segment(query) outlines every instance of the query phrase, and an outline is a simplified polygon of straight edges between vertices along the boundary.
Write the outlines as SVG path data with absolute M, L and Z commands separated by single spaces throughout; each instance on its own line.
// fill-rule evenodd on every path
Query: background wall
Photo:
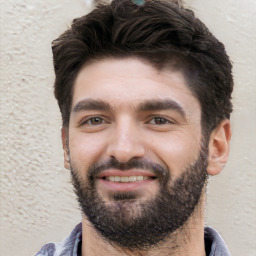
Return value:
M 80 214 L 69 179 L 69 173 L 63 167 L 62 152 L 60 136 L 61 121 L 59 111 L 52 92 L 54 78 L 51 51 L 51 41 L 66 29 L 73 18 L 83 15 L 90 9 L 82 0 L 43 0 L 13 0 L 5 1 L 1 0 L 1 128 L 1 181 L 0 190 L 1 194 L 0 213 L 0 255 L 32 256 L 44 243 L 51 241 L 61 241 L 81 219 Z M 212 178 L 209 185 L 206 222 L 220 231 L 229 246 L 233 256 L 256 256 L 256 231 L 255 226 L 256 195 L 255 191 L 256 179 L 255 175 L 256 157 L 256 100 L 256 71 L 256 0 L 250 0 L 187 0 L 188 4 L 209 27 L 212 32 L 226 45 L 227 51 L 234 63 L 235 90 L 233 95 L 235 108 L 232 119 L 233 135 L 231 146 L 230 161 L 221 175 Z

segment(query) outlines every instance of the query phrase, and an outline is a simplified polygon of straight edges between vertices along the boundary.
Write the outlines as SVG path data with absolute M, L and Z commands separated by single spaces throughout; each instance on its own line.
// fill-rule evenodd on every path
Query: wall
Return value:
M 67 28 L 73 18 L 85 14 L 89 7 L 81 0 L 70 1 L 66 0 L 45 1 L 33 0 L 9 0 L 1 3 L 1 112 L 1 162 L 0 243 L 0 255 L 32 256 L 44 243 L 51 241 L 61 241 L 80 220 L 80 213 L 73 194 L 68 172 L 63 167 L 60 133 L 61 124 L 60 115 L 52 91 L 54 77 L 52 65 L 51 41 Z M 227 51 L 234 63 L 235 90 L 233 95 L 235 108 L 232 119 L 233 135 L 229 162 L 222 174 L 211 179 L 208 190 L 207 213 L 206 222 L 220 231 L 229 246 L 233 256 L 254 256 L 256 251 L 255 211 L 256 209 L 255 178 L 256 154 L 256 115 L 255 91 L 256 75 L 256 34 L 256 1 L 252 0 L 214 0 L 187 0 L 188 4 L 209 27 L 212 32 L 226 45 Z

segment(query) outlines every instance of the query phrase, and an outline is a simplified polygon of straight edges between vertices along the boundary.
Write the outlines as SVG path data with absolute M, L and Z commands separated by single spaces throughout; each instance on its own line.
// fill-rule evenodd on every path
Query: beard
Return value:
M 93 164 L 89 169 L 86 177 L 81 177 L 77 169 L 71 167 L 71 173 L 72 181 L 81 209 L 83 213 L 91 223 L 95 230 L 109 242 L 124 249 L 135 250 L 146 250 L 164 241 L 167 237 L 169 238 L 180 228 L 184 227 L 189 218 L 193 213 L 198 204 L 208 177 L 206 170 L 208 162 L 208 153 L 207 149 L 201 149 L 197 160 L 186 167 L 180 176 L 174 179 L 171 174 L 171 170 L 160 165 L 144 159 L 135 158 L 126 163 L 120 163 L 115 158 L 111 158 L 108 162 Z M 155 196 L 152 196 L 146 200 L 142 201 L 135 192 L 118 192 L 111 195 L 111 203 L 106 203 L 97 191 L 97 175 L 104 170 L 110 169 L 108 168 L 118 169 L 123 171 L 134 168 L 145 169 L 155 174 L 159 183 L 159 188 Z

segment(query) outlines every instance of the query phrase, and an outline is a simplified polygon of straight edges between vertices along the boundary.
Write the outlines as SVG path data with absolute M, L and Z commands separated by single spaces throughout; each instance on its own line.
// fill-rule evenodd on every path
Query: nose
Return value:
M 109 144 L 107 150 L 107 155 L 116 158 L 120 163 L 125 163 L 134 158 L 139 158 L 145 156 L 145 148 L 143 144 L 143 138 L 139 128 L 139 125 L 125 117 L 124 119 L 116 123 L 115 127 L 112 132 L 112 135 L 109 140 Z

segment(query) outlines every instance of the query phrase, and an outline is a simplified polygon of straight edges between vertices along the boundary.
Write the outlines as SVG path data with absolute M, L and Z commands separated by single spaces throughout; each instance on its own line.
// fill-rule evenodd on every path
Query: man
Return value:
M 77 226 L 66 240 L 58 244 L 47 244 L 35 255 L 80 255 L 87 256 L 98 255 L 143 255 L 222 256 L 230 254 L 223 240 L 215 230 L 204 226 L 205 191 L 208 175 L 219 174 L 227 161 L 231 134 L 229 117 L 232 111 L 231 96 L 233 85 L 230 62 L 223 46 L 194 15 L 192 11 L 186 9 L 178 3 L 165 0 L 154 1 L 150 0 L 137 4 L 129 0 L 115 0 L 108 4 L 101 4 L 89 14 L 73 21 L 72 27 L 53 42 L 54 67 L 56 76 L 55 85 L 55 93 L 61 112 L 63 121 L 62 136 L 66 169 L 70 169 L 73 183 L 83 214 L 82 223 Z

